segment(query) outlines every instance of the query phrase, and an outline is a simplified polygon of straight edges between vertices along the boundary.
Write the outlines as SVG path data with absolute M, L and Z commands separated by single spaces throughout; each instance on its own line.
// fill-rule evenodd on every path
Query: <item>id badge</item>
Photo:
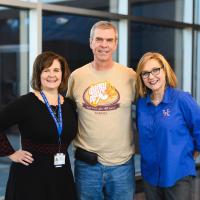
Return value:
M 63 164 L 64 166 L 65 162 L 65 155 L 62 153 L 56 153 L 58 154 L 54 155 L 54 166 L 57 167 L 62 167 Z

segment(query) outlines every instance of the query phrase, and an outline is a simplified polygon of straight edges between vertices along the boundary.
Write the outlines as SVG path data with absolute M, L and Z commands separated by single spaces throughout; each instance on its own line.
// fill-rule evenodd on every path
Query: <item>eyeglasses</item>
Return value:
M 154 68 L 150 71 L 145 71 L 141 72 L 141 75 L 143 79 L 149 78 L 150 74 L 155 75 L 156 75 L 160 74 L 160 70 L 164 67 L 156 67 L 158 68 Z

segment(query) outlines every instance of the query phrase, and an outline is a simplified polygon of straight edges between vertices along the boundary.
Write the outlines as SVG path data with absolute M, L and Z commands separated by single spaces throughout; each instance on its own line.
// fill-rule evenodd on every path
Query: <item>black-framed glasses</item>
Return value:
M 155 75 L 159 75 L 160 74 L 160 70 L 164 67 L 158 67 L 154 68 L 150 71 L 145 71 L 141 72 L 141 75 L 143 79 L 149 78 L 150 74 Z

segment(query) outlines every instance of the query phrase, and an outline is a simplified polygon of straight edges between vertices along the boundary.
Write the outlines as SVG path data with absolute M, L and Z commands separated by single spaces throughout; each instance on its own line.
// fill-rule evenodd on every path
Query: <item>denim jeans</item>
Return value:
M 75 180 L 78 198 L 80 200 L 133 200 L 135 191 L 135 174 L 134 161 L 134 157 L 127 162 L 123 164 L 114 166 L 106 166 L 99 163 L 95 165 L 91 165 L 81 161 L 75 159 Z

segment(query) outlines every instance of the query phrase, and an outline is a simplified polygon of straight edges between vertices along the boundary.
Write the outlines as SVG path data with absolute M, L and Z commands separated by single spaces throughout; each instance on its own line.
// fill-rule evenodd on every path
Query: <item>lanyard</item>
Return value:
M 62 131 L 63 126 L 62 121 L 62 113 L 60 101 L 60 96 L 58 93 L 58 120 L 56 117 L 50 105 L 49 104 L 47 99 L 44 93 L 41 90 L 40 94 L 41 94 L 46 106 L 47 106 L 48 110 L 53 118 L 54 121 L 56 125 L 59 138 L 59 142 L 60 140 L 60 138 Z

